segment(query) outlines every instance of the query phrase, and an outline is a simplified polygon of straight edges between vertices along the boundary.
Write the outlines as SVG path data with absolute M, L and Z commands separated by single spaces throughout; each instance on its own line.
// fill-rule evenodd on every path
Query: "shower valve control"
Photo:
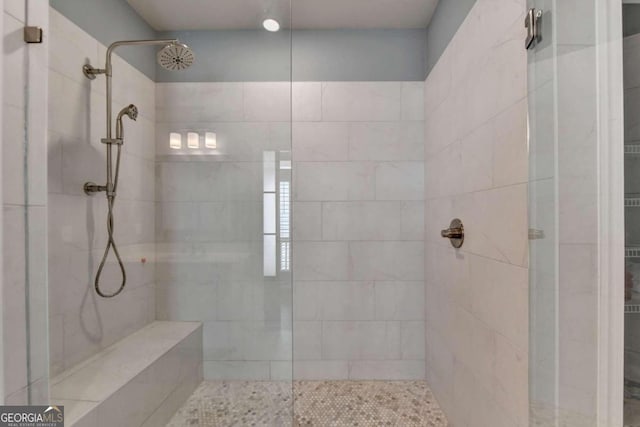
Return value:
M 448 238 L 454 248 L 460 248 L 464 241 L 464 227 L 462 221 L 457 218 L 451 221 L 449 228 L 441 231 L 441 236 L 444 238 Z

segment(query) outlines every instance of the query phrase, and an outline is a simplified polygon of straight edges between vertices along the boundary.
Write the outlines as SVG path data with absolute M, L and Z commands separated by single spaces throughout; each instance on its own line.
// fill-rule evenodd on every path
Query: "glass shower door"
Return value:
M 3 2 L 3 49 L 2 72 L 3 77 L 2 110 L 2 192 L 2 258 L 3 276 L 1 280 L 3 292 L 2 319 L 3 340 L 1 346 L 3 355 L 2 384 L 2 403 L 8 405 L 48 405 L 49 394 L 48 325 L 47 292 L 46 187 L 47 173 L 44 165 L 47 155 L 47 80 L 42 71 L 47 69 L 49 44 L 45 35 L 42 43 L 26 43 L 23 33 L 25 26 L 41 27 L 46 35 L 48 29 L 48 2 L 29 0 L 22 2 Z
M 562 1 L 546 0 L 528 0 L 541 37 L 528 51 L 529 155 L 530 342 L 529 355 L 531 425 L 603 426 L 621 425 L 622 419 L 622 383 L 620 364 L 622 357 L 623 232 L 622 227 L 622 101 L 620 2 L 610 1 L 580 2 L 580 7 Z

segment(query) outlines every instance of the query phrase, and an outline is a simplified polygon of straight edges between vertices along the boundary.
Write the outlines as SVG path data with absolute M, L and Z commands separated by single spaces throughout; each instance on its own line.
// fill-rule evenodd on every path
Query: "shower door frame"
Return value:
M 595 323 L 596 346 L 593 350 L 596 361 L 577 368 L 597 376 L 594 390 L 588 390 L 593 396 L 595 404 L 593 419 L 588 420 L 599 427 L 623 426 L 624 338 L 624 180 L 623 135 L 622 14 L 622 0 L 595 0 L 570 13 L 565 9 L 557 13 L 563 0 L 526 0 L 526 6 L 544 10 L 542 25 L 543 43 L 547 44 L 547 59 L 533 51 L 528 56 L 529 67 L 535 72 L 529 76 L 529 110 L 530 129 L 535 131 L 538 118 L 544 114 L 551 115 L 550 124 L 553 128 L 551 152 L 541 159 L 554 165 L 549 189 L 554 193 L 550 196 L 530 189 L 529 203 L 537 214 L 545 203 L 552 203 L 552 223 L 541 221 L 547 228 L 547 245 L 555 252 L 549 257 L 556 265 L 542 265 L 553 276 L 546 285 L 554 287 L 545 290 L 544 277 L 539 285 L 535 271 L 542 266 L 532 261 L 530 268 L 535 273 L 530 278 L 530 309 L 531 313 L 530 336 L 530 402 L 538 404 L 533 392 L 538 387 L 554 394 L 548 397 L 550 425 L 563 425 L 560 420 L 574 415 L 564 401 L 568 389 L 561 392 L 561 380 L 565 366 L 560 363 L 561 350 L 572 345 L 561 341 L 559 331 L 581 320 L 565 315 L 566 304 L 578 303 L 569 299 L 560 304 L 560 290 L 567 284 L 561 281 L 560 270 L 566 278 L 572 274 L 568 265 L 561 264 L 559 255 L 561 226 L 559 204 L 582 196 L 573 192 L 565 192 L 560 199 L 559 182 L 562 173 L 567 174 L 566 153 L 563 162 L 559 163 L 558 148 L 567 142 L 560 140 L 558 130 L 562 125 L 563 135 L 567 135 L 567 126 L 576 125 L 575 117 L 568 118 L 567 106 L 582 101 L 572 92 L 575 88 L 565 88 L 567 76 L 559 80 L 558 51 L 575 39 L 579 40 L 577 48 L 594 48 L 594 70 L 586 70 L 589 77 L 593 72 L 593 97 L 585 101 L 595 106 L 592 117 L 595 141 L 583 141 L 595 145 L 595 163 L 586 165 L 596 184 L 587 191 L 586 200 L 595 199 L 597 203 L 583 206 L 597 216 L 595 234 L 595 278 L 590 286 L 594 287 L 595 305 L 586 307 L 580 315 Z M 549 303 L 542 295 L 553 295 L 552 307 L 542 310 L 539 315 L 555 313 L 549 324 L 537 323 L 535 304 L 537 300 Z M 538 104 L 535 98 L 543 78 L 550 78 L 551 89 L 549 102 Z M 546 367 L 537 367 L 536 336 L 548 340 L 541 345 L 542 353 L 554 358 Z M 534 159 L 533 167 L 539 164 L 536 140 L 537 133 L 530 137 L 529 156 Z M 536 63 L 549 59 L 547 75 L 537 76 Z M 529 218 L 531 229 L 543 228 L 536 215 Z M 580 46 L 580 36 L 594 36 L 589 41 Z M 530 182 L 540 179 L 530 166 Z M 532 242 L 532 257 L 541 250 Z M 531 425 L 535 424 L 536 408 L 531 411 Z M 563 29 L 562 37 L 558 37 L 558 27 Z M 561 102 L 565 110 L 559 111 L 558 106 Z M 559 94 L 572 96 L 563 99 Z
M 597 399 L 598 427 L 623 425 L 624 384 L 624 300 L 625 260 L 624 181 L 624 109 L 622 29 L 622 0 L 596 0 L 596 42 L 598 111 L 598 195 L 598 270 L 599 274 L 598 317 L 598 358 L 599 362 Z

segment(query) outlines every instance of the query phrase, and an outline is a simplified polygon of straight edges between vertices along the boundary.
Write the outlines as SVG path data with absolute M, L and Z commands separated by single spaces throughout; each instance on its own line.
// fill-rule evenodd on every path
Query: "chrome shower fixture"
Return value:
M 192 50 L 187 45 L 180 43 L 171 43 L 162 48 L 157 54 L 157 61 L 159 65 L 168 70 L 172 71 L 185 69 L 191 66 L 195 60 L 195 56 Z
M 136 121 L 138 116 L 138 109 L 134 104 L 130 104 L 130 105 L 126 107 L 121 110 L 117 117 L 116 124 L 116 139 L 123 140 L 124 134 L 123 126 L 122 122 L 122 118 L 125 114 L 130 120 Z
M 130 119 L 135 121 L 138 116 L 138 109 L 134 104 L 130 104 L 122 109 L 116 117 L 115 138 L 112 137 L 112 54 L 117 47 L 128 46 L 164 45 L 163 49 L 158 53 L 157 58 L 160 65 L 171 70 L 182 70 L 192 65 L 194 61 L 194 55 L 190 48 L 176 39 L 167 39 L 163 40 L 140 40 L 118 41 L 111 44 L 107 50 L 104 69 L 95 68 L 89 64 L 85 64 L 82 69 L 85 76 L 91 80 L 103 73 L 106 77 L 106 137 L 100 141 L 106 145 L 106 185 L 100 185 L 90 182 L 84 183 L 84 190 L 87 195 L 92 195 L 98 192 L 105 191 L 108 203 L 107 224 L 108 242 L 96 274 L 94 285 L 97 295 L 106 298 L 110 298 L 122 293 L 126 284 L 126 271 L 114 239 L 114 219 L 113 212 L 119 175 L 121 151 L 124 140 L 124 131 L 122 119 L 125 115 Z M 119 288 L 112 293 L 106 293 L 101 289 L 100 280 L 110 250 L 112 250 L 117 260 L 122 277 Z M 117 152 L 114 171 L 113 164 L 113 148 L 115 144 Z

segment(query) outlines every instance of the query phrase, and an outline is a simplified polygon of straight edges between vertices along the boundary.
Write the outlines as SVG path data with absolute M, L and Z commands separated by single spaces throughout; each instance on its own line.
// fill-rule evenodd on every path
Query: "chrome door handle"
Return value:
M 464 227 L 462 221 L 457 218 L 452 220 L 448 229 L 443 229 L 441 232 L 441 237 L 450 239 L 452 246 L 456 248 L 460 248 L 464 241 Z

